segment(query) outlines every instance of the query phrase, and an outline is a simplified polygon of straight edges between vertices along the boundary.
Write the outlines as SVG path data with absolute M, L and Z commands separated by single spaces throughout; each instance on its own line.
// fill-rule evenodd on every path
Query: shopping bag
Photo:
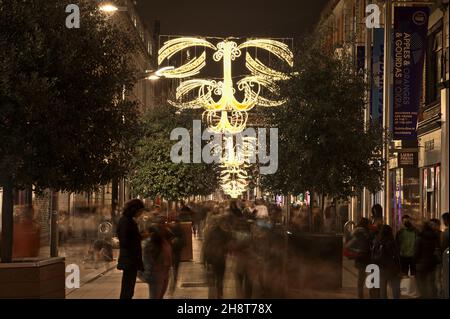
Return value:
M 418 298 L 419 296 L 417 284 L 416 279 L 413 275 L 412 277 L 406 277 L 402 278 L 400 284 L 400 288 L 401 296 L 403 296 L 409 298 Z

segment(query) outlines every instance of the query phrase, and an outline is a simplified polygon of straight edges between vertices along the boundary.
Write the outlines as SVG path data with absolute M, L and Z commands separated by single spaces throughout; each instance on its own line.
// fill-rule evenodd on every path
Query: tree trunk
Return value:
M 118 182 L 116 178 L 115 177 L 112 181 L 111 186 L 112 190 L 111 191 L 111 199 L 112 197 L 111 204 L 111 216 L 113 228 L 113 233 L 115 233 L 116 227 L 116 214 L 118 203 Z
M 313 230 L 313 215 L 314 197 L 314 191 L 310 191 L 310 197 L 309 214 L 309 231 L 312 232 Z
M 2 221 L 1 260 L 2 263 L 8 263 L 12 262 L 13 236 L 13 229 L 14 225 L 13 218 L 13 208 L 14 204 L 13 195 L 13 182 L 11 176 L 7 176 L 3 185 L 2 215 Z
M 321 206 L 322 214 L 322 218 L 325 219 L 324 212 L 325 208 L 324 206 L 325 196 L 323 190 L 321 196 L 320 194 L 321 198 Z
M 288 229 L 290 227 L 291 215 L 291 202 L 290 197 L 292 197 L 288 194 L 285 198 L 286 198 L 286 209 L 285 224 Z
M 59 195 L 52 190 L 50 190 L 50 209 L 49 207 L 50 213 L 50 256 L 53 257 L 58 257 L 58 240 L 59 242 L 58 233 L 58 215 L 57 196 Z

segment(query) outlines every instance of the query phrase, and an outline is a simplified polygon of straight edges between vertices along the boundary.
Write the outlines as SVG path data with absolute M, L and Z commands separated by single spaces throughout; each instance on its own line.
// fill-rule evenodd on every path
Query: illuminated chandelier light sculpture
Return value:
M 160 66 L 164 61 L 169 59 L 182 50 L 192 47 L 205 47 L 204 51 L 198 56 L 176 68 L 163 72 L 164 77 L 181 79 L 197 75 L 206 65 L 206 48 L 214 50 L 213 59 L 216 63 L 222 61 L 223 65 L 223 79 L 219 81 L 204 79 L 192 79 L 181 82 L 176 91 L 175 101 L 169 101 L 170 104 L 183 109 L 189 108 L 193 109 L 200 108 L 206 109 L 203 116 L 212 131 L 218 133 L 238 133 L 245 129 L 248 117 L 247 113 L 257 105 L 269 107 L 284 104 L 284 100 L 272 100 L 261 96 L 262 88 L 266 89 L 272 93 L 277 93 L 278 87 L 276 82 L 288 79 L 289 75 L 271 68 L 267 66 L 257 58 L 253 58 L 248 51 L 246 55 L 246 66 L 250 73 L 236 83 L 233 82 L 232 69 L 232 62 L 242 55 L 242 49 L 257 48 L 266 50 L 291 66 L 293 65 L 293 54 L 287 45 L 279 41 L 267 39 L 257 39 L 249 40 L 239 45 L 235 42 L 226 39 L 215 45 L 204 39 L 198 38 L 177 38 L 165 42 L 159 51 L 158 62 Z M 235 84 L 238 90 L 244 93 L 243 101 L 238 101 L 235 95 L 236 91 Z M 196 91 L 196 97 L 186 101 L 187 96 Z M 214 96 L 219 96 L 218 101 Z
M 229 195 L 233 198 L 236 198 L 243 193 L 247 189 L 249 182 L 248 183 L 249 178 L 247 170 L 246 170 L 250 165 L 256 153 L 256 138 L 250 137 L 243 137 L 241 145 L 233 145 L 233 137 L 225 137 L 225 156 L 222 158 L 221 163 L 222 172 L 220 177 L 222 188 L 225 193 Z
M 166 41 L 159 51 L 158 62 L 159 66 L 182 51 L 194 47 L 202 47 L 203 49 L 201 53 L 180 66 L 163 71 L 162 76 L 175 79 L 184 79 L 196 76 L 206 65 L 206 49 L 215 51 L 212 57 L 215 62 L 223 62 L 223 74 L 220 81 L 209 79 L 195 78 L 182 81 L 176 89 L 175 101 L 167 101 L 173 106 L 184 109 L 204 109 L 202 117 L 212 132 L 217 133 L 236 134 L 242 132 L 246 127 L 248 116 L 248 112 L 257 106 L 268 107 L 281 106 L 286 101 L 282 99 L 274 100 L 263 96 L 263 92 L 269 92 L 273 96 L 277 96 L 279 89 L 277 82 L 289 79 L 290 75 L 276 70 L 265 65 L 258 57 L 254 57 L 248 52 L 249 48 L 265 50 L 290 66 L 293 67 L 293 54 L 286 44 L 277 40 L 265 39 L 251 39 L 239 44 L 226 38 L 215 45 L 203 38 L 188 37 L 186 38 L 177 38 Z M 225 138 L 225 155 L 221 160 L 221 174 L 220 178 L 222 189 L 233 198 L 237 198 L 247 189 L 249 182 L 247 170 L 256 152 L 256 139 L 249 137 L 243 138 L 242 148 L 238 151 L 233 144 L 233 138 Z M 246 50 L 245 59 L 245 65 L 250 73 L 234 84 L 232 69 L 233 61 L 240 57 L 244 49 Z M 243 94 L 243 98 L 240 102 L 236 97 L 236 89 Z

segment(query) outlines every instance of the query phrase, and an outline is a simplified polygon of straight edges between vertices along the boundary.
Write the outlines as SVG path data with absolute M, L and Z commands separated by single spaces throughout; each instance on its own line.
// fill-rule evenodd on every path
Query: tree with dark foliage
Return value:
M 139 117 L 136 103 L 122 100 L 123 88 L 131 89 L 135 80 L 134 71 L 126 59 L 134 48 L 127 35 L 109 22 L 93 1 L 79 1 L 81 24 L 79 29 L 66 28 L 66 7 L 72 1 L 64 0 L 0 0 L 0 135 L 2 140 L 0 144 L 0 185 L 3 189 L 2 262 L 11 262 L 13 189 L 34 186 L 35 192 L 47 189 L 76 192 L 90 191 L 114 178 L 122 176 L 127 172 L 129 160 L 132 156 L 135 143 Z

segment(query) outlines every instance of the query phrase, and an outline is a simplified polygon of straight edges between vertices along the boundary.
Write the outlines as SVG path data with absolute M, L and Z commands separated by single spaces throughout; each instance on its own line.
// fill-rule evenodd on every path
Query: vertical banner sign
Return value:
M 417 139 L 416 129 L 422 86 L 423 68 L 426 49 L 429 11 L 428 7 L 396 7 L 394 12 L 393 63 L 393 96 L 394 94 L 393 111 L 394 120 L 393 127 L 394 139 L 397 140 Z
M 371 107 L 371 118 L 373 123 L 378 123 L 382 126 L 383 116 L 383 96 L 384 54 L 384 28 L 374 28 L 373 31 L 373 39 L 372 62 L 372 74 L 371 89 L 372 93 L 371 96 L 372 100 Z

